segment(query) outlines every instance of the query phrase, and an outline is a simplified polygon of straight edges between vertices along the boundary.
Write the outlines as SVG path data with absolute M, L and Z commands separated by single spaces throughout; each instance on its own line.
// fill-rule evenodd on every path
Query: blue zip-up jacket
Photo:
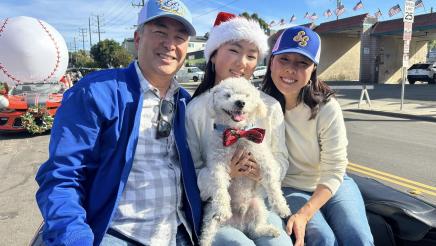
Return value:
M 91 74 L 65 92 L 61 106 L 57 112 L 51 134 L 48 159 L 40 168 L 36 176 L 39 188 L 36 194 L 37 202 L 45 221 L 43 239 L 47 245 L 99 245 L 111 221 L 129 175 L 134 158 L 138 137 L 143 98 L 139 81 L 134 64 L 130 63 L 129 68 L 105 70 Z M 193 231 L 195 243 L 200 231 L 201 211 L 201 203 L 194 166 L 188 147 L 184 125 L 186 104 L 191 97 L 182 87 L 175 96 L 176 111 L 173 128 L 180 160 L 184 193 L 183 197 L 184 211 Z

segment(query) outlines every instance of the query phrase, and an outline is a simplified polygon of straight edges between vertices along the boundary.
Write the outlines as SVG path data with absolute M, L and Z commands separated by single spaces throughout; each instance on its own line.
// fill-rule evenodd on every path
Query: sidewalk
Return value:
M 401 101 L 400 97 L 401 87 L 400 85 L 375 85 L 374 89 L 368 91 L 371 102 L 371 107 L 363 100 L 359 108 L 359 102 L 361 90 L 337 90 L 337 98 L 343 110 L 347 111 L 390 116 L 416 120 L 421 120 L 425 121 L 436 122 L 436 86 L 423 84 L 417 86 L 415 85 L 407 86 L 405 92 L 405 98 L 402 110 L 400 110 Z

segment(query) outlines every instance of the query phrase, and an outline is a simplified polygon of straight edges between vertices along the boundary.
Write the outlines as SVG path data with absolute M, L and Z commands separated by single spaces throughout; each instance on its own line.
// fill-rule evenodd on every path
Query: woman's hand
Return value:
M 294 233 L 296 241 L 295 240 L 294 246 L 304 246 L 304 242 L 305 232 L 306 226 L 309 220 L 309 219 L 306 215 L 298 213 L 291 215 L 287 222 L 286 229 L 287 234 L 290 235 Z
M 260 181 L 261 177 L 260 174 L 260 170 L 258 165 L 256 161 L 251 154 L 251 153 L 239 146 L 238 146 L 231 160 L 230 167 L 230 176 L 232 179 L 238 177 L 245 176 L 255 181 Z

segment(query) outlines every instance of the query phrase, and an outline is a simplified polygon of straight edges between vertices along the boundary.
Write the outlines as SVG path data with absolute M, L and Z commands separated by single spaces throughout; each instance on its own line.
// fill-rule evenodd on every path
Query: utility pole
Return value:
M 98 33 L 98 37 L 99 43 L 101 41 L 100 34 L 100 26 L 99 15 L 97 15 L 97 21 Z
M 74 52 L 77 52 L 76 39 L 76 37 L 74 37 Z
M 99 43 L 101 41 L 101 37 L 100 34 L 103 33 L 104 33 L 104 32 L 100 30 L 100 16 L 98 15 L 96 15 L 97 19 L 97 32 L 95 33 L 98 33 L 98 39 Z
M 89 36 L 90 50 L 91 50 L 92 45 L 91 30 L 91 17 L 87 18 L 89 19 L 88 32 L 89 30 Z
M 82 37 L 82 47 L 85 52 L 85 40 L 86 28 L 79 28 L 79 31 Z
M 132 6 L 135 7 L 143 7 L 145 5 L 144 0 L 140 1 L 143 3 L 136 4 L 132 3 Z

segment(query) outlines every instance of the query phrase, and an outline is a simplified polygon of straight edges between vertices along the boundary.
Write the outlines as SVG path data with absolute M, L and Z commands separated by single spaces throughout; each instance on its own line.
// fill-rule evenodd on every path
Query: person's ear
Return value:
M 134 34 L 134 42 L 135 48 L 137 51 L 139 47 L 139 43 L 141 36 L 138 31 L 135 31 Z
M 216 59 L 216 55 L 214 53 L 210 58 L 210 60 L 214 67 Z

